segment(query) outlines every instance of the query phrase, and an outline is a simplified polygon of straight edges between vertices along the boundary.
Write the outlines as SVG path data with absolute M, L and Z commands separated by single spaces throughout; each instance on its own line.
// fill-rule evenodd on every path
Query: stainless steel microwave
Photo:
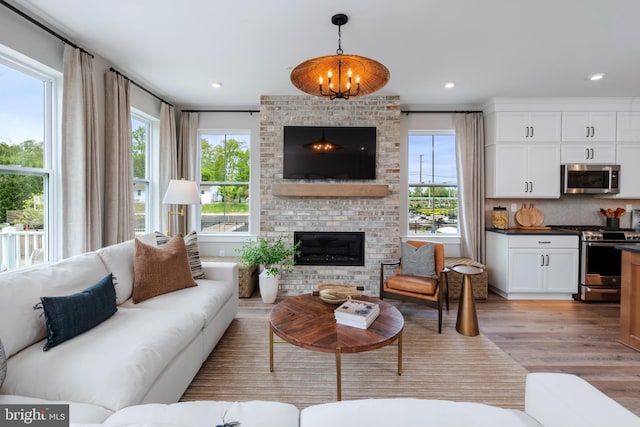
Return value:
M 562 184 L 562 190 L 563 194 L 614 194 L 619 193 L 619 181 L 620 165 L 586 164 L 563 164 L 561 170 Z

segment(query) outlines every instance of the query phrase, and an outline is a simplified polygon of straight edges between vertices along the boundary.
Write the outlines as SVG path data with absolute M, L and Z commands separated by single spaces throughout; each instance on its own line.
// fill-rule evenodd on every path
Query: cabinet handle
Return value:
M 541 255 L 541 262 L 540 266 L 544 266 L 544 255 Z
M 525 193 L 529 191 L 528 188 L 528 183 L 529 182 L 525 181 Z
M 587 148 L 585 148 L 585 159 L 589 159 L 589 149 Z
M 550 244 L 553 242 L 549 241 L 538 241 L 538 244 Z
M 595 130 L 594 126 L 591 126 L 591 137 L 594 137 L 595 135 Z
M 525 129 L 525 138 L 528 138 L 529 136 L 529 126 L 526 126 Z
M 592 147 L 590 150 L 590 158 L 593 159 L 594 159 L 595 155 L 594 157 L 594 150 Z
M 533 182 L 530 181 L 529 184 L 529 188 L 530 188 L 529 192 L 533 192 Z
M 529 128 L 531 129 L 530 133 L 530 137 L 533 138 L 534 134 L 534 127 L 532 126 Z
M 546 261 L 546 266 L 549 266 L 549 255 L 545 255 Z
M 590 135 L 590 131 L 589 126 L 586 126 L 586 137 L 588 138 Z

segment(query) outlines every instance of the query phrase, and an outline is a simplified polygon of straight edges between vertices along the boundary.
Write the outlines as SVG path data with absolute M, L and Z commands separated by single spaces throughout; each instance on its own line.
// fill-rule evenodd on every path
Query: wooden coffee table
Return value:
M 337 306 L 323 302 L 319 297 L 311 294 L 297 296 L 289 297 L 284 299 L 274 307 L 270 315 L 269 347 L 270 359 L 270 372 L 274 371 L 273 354 L 274 343 L 286 342 L 308 350 L 323 352 L 334 353 L 336 362 L 336 375 L 337 401 L 341 400 L 341 354 L 346 353 L 356 353 L 378 349 L 397 341 L 398 347 L 398 375 L 402 374 L 402 334 L 404 323 L 403 316 L 395 307 L 388 303 L 372 297 L 362 296 L 356 298 L 380 304 L 380 313 L 378 317 L 369 328 L 365 330 L 353 327 L 337 324 L 334 317 L 334 310 Z M 284 340 L 280 341 L 274 340 L 274 333 Z

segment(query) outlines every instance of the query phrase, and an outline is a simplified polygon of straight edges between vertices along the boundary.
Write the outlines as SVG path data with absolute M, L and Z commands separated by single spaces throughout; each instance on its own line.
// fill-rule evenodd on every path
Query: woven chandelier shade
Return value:
M 342 55 L 331 55 L 310 59 L 300 64 L 293 69 L 290 76 L 292 84 L 304 92 L 316 96 L 322 96 L 319 83 L 321 76 L 323 80 L 323 91 L 327 91 L 328 87 L 327 76 L 330 69 L 333 75 L 332 82 L 333 91 L 342 92 L 347 91 L 348 80 L 347 75 L 348 70 L 352 71 L 353 80 L 358 76 L 360 85 L 358 96 L 368 95 L 379 90 L 386 85 L 390 78 L 390 72 L 384 65 L 372 59 L 356 55 L 340 54 Z M 342 60 L 342 77 L 338 76 L 338 62 Z M 355 90 L 355 79 L 350 86 Z

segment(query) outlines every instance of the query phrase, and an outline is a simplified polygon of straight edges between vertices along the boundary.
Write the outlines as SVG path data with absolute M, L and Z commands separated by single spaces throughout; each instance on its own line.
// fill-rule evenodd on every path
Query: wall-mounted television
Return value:
M 284 137 L 283 179 L 342 180 L 372 180 L 376 178 L 376 127 L 284 126 Z

